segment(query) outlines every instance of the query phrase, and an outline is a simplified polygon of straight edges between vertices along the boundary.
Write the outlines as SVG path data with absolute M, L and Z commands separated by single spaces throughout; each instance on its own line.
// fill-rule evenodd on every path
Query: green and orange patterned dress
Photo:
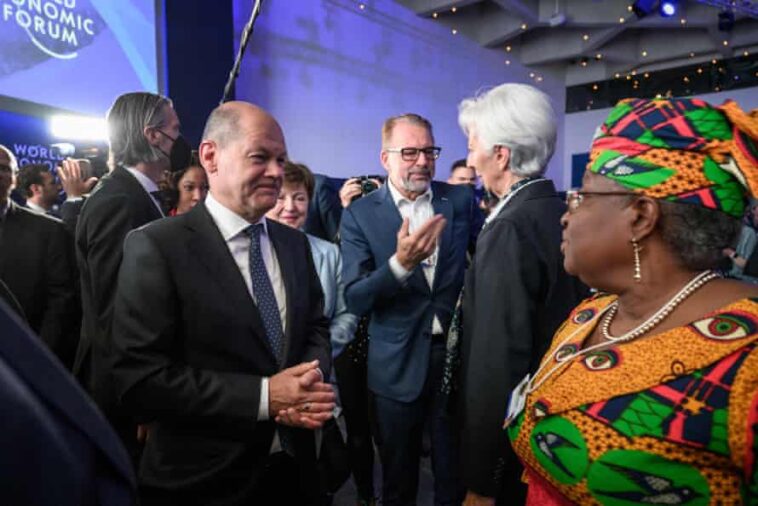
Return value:
M 617 505 L 650 504 L 715 505 L 758 504 L 758 299 L 742 299 L 685 326 L 576 356 L 604 310 L 616 297 L 600 296 L 580 304 L 559 330 L 527 397 L 524 410 L 507 429 L 514 449 L 523 461 L 530 486 L 528 505 L 588 504 Z M 554 368 L 555 372 L 545 379 L 546 372 Z

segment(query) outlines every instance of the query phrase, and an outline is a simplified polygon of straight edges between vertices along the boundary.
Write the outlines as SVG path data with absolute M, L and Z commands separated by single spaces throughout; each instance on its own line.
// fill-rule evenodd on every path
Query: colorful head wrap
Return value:
M 700 99 L 625 99 L 618 103 L 600 128 L 593 142 L 588 170 L 609 177 L 629 190 L 659 199 L 694 204 L 721 211 L 739 218 L 744 214 L 747 197 L 758 197 L 758 109 L 746 114 L 732 100 L 719 107 L 714 107 Z

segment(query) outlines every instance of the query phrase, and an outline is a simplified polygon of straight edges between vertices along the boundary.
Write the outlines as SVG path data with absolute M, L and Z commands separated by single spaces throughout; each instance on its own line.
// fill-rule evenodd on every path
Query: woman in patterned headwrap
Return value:
M 738 281 L 721 279 L 711 270 L 738 233 L 747 197 L 758 196 L 758 110 L 747 114 L 731 101 L 717 108 L 697 99 L 643 100 L 622 100 L 602 125 L 594 142 L 582 189 L 567 194 L 568 212 L 562 217 L 565 269 L 600 291 L 598 295 L 578 306 L 559 330 L 537 372 L 512 393 L 506 423 L 512 444 L 526 467 L 530 505 L 585 504 L 623 505 L 638 504 L 756 504 L 758 493 L 758 288 Z

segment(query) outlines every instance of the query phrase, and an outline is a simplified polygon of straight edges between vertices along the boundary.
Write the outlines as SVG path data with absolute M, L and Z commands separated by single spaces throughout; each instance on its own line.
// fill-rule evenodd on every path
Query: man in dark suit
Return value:
M 170 168 L 170 153 L 179 135 L 179 121 L 169 99 L 160 95 L 139 92 L 126 94 L 119 97 L 108 112 L 109 139 L 111 158 L 117 167 L 100 181 L 82 207 L 76 230 L 76 252 L 80 273 L 83 316 L 81 336 L 74 366 L 74 372 L 122 438 L 127 449 L 135 459 L 138 452 L 136 424 L 117 410 L 112 389 L 110 350 L 112 311 L 118 271 L 121 262 L 123 243 L 128 231 L 162 217 L 160 205 L 150 193 L 158 191 L 157 183 L 166 169 Z
M 37 340 L 32 331 L 0 300 L 0 327 L 2 334 L 0 341 L 0 403 L 3 407 L 3 414 L 0 418 L 0 503 L 9 505 L 70 506 L 97 505 L 132 506 L 136 498 L 135 480 L 128 457 L 115 434 L 70 375 Z
M 383 126 L 381 161 L 388 173 L 388 182 L 383 187 L 356 201 L 343 211 L 341 234 L 346 300 L 349 312 L 361 315 L 370 314 L 368 365 L 368 385 L 373 394 L 383 472 L 383 505 L 415 504 L 416 500 L 422 435 L 426 418 L 430 421 L 436 504 L 458 504 L 455 446 L 439 390 L 445 352 L 445 336 L 462 283 L 473 214 L 473 194 L 469 188 L 433 182 L 435 162 L 441 149 L 434 146 L 431 124 L 419 115 L 408 114 L 388 119 Z
M 580 282 L 565 273 L 560 249 L 561 233 L 560 217 L 566 209 L 552 182 L 542 177 L 555 147 L 556 125 L 553 110 L 545 93 L 527 85 L 509 84 L 495 88 L 482 96 L 462 102 L 459 121 L 469 138 L 468 165 L 475 167 L 486 188 L 500 199 L 488 217 L 477 241 L 474 259 L 466 275 L 463 309 L 463 334 L 460 409 L 463 429 L 461 443 L 463 478 L 467 490 L 465 506 L 524 504 L 526 487 L 520 481 L 521 469 L 502 428 L 510 393 L 526 373 L 534 371 L 558 327 L 587 292 Z
M 22 193 L 26 199 L 26 206 L 36 212 L 53 216 L 58 217 L 54 211 L 54 207 L 58 199 L 58 195 L 61 188 L 59 183 L 55 179 L 54 175 L 49 171 L 47 166 L 43 164 L 29 164 L 20 168 L 17 177 L 17 182 L 16 187 Z
M 67 368 L 71 367 L 78 340 L 76 331 L 79 315 L 75 290 L 75 268 L 71 251 L 71 240 L 60 221 L 22 207 L 10 200 L 9 196 L 13 169 L 8 165 L 0 163 L 0 276 L 11 295 L 6 294 L 22 311 L 22 316 Z
M 159 221 L 132 232 L 126 240 L 117 289 L 114 325 L 115 375 L 119 397 L 128 411 L 150 425 L 139 473 L 143 504 L 224 505 L 272 504 L 315 504 L 319 502 L 313 430 L 332 416 L 334 394 L 323 380 L 330 373 L 329 325 L 323 314 L 323 297 L 305 234 L 264 218 L 265 213 L 276 204 L 283 176 L 286 147 L 280 125 L 264 111 L 248 103 L 231 102 L 218 107 L 208 119 L 199 152 L 211 186 L 206 201 L 182 216 Z

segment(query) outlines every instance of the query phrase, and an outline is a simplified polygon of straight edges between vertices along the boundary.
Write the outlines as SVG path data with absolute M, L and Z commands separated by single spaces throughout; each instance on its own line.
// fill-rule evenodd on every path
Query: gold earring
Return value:
M 641 268 L 640 253 L 642 249 L 639 245 L 636 239 L 634 236 L 631 240 L 634 256 L 634 273 L 633 277 L 634 281 L 638 283 L 641 282 L 642 277 L 641 274 Z

